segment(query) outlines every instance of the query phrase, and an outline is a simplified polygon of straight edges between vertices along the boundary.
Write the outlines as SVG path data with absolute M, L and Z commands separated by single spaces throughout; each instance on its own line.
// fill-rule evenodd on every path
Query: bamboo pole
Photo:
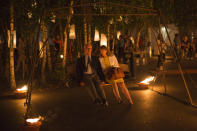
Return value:
M 10 55 L 10 82 L 11 88 L 16 88 L 15 74 L 14 69 L 14 46 L 13 48 L 14 44 L 14 9 L 13 2 L 11 2 L 10 11 L 10 53 L 9 51 Z

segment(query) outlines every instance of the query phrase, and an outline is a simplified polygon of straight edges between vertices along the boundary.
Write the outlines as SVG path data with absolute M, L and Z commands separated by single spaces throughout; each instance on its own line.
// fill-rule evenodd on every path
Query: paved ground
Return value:
M 92 104 L 85 89 L 79 87 L 56 89 L 47 89 L 34 92 L 32 98 L 32 106 L 35 113 L 39 114 L 45 118 L 41 127 L 41 131 L 106 131 L 110 130 L 117 131 L 160 131 L 168 130 L 197 131 L 197 127 L 196 123 L 197 119 L 197 108 L 194 108 L 186 104 L 188 100 L 181 78 L 178 74 L 174 75 L 170 74 L 166 76 L 167 95 L 163 95 L 164 90 L 161 78 L 158 78 L 155 84 L 151 86 L 149 90 L 136 90 L 133 86 L 137 82 L 143 79 L 148 75 L 150 70 L 154 70 L 155 66 L 155 62 L 152 62 L 147 65 L 137 67 L 137 80 L 133 81 L 127 80 L 128 87 L 134 102 L 134 105 L 130 107 L 126 101 L 122 104 L 117 104 L 113 95 L 111 87 L 105 87 L 105 89 L 109 103 L 109 107 L 105 108 L 105 107 Z M 24 103 L 25 99 L 14 99 L 8 96 L 0 96 L 0 105 L 1 131 L 20 131 L 23 120 L 23 116 L 25 112 Z M 189 77 L 186 77 L 189 83 L 189 87 L 193 100 L 197 102 L 197 90 L 190 81 Z M 188 61 L 183 62 L 183 69 L 196 68 L 197 62 L 195 61 L 187 64 Z M 174 70 L 176 69 L 175 64 L 168 63 L 166 68 Z M 192 73 L 191 77 L 195 82 L 197 77 Z M 152 91 L 152 86 L 154 91 Z

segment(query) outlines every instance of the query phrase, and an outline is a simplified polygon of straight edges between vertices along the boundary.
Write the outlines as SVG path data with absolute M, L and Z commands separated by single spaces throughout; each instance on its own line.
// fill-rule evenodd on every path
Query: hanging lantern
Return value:
M 131 35 L 130 40 L 131 40 L 133 45 L 134 45 L 134 41 L 135 42 L 133 37 Z
M 16 48 L 16 31 L 14 29 L 13 34 L 13 48 Z M 11 38 L 10 40 L 11 34 L 9 29 L 8 32 L 8 48 L 10 48 Z
M 37 3 L 38 2 L 34 1 L 33 0 L 32 7 L 36 8 L 37 7 Z
M 119 39 L 121 34 L 121 32 L 119 30 L 117 33 L 117 39 Z
M 105 34 L 101 34 L 101 38 L 100 45 L 102 46 L 103 45 L 107 46 L 107 38 Z
M 41 41 L 40 40 L 39 45 L 40 57 L 41 59 L 43 56 L 43 42 Z
M 99 41 L 100 40 L 99 31 L 95 28 L 95 29 L 94 41 Z
M 51 16 L 52 14 L 51 21 L 53 23 L 57 22 L 56 21 L 56 16 L 53 12 L 52 12 Z
M 32 12 L 28 11 L 27 15 L 30 20 L 32 17 Z
M 75 33 L 75 25 L 73 24 L 70 26 L 69 39 L 75 39 L 76 38 Z

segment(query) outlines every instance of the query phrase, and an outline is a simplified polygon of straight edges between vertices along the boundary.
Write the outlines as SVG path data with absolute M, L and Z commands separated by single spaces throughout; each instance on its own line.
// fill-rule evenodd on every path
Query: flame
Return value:
M 140 82 L 140 84 L 144 84 L 148 85 L 151 81 L 153 81 L 155 77 L 154 76 L 150 76 L 152 77 L 149 77 L 144 80 Z
M 25 120 L 27 121 L 25 122 L 31 123 L 35 123 L 39 121 L 41 119 L 39 118 L 30 118 Z
M 21 88 L 16 89 L 17 91 L 22 92 L 26 92 L 28 88 L 27 89 L 27 85 L 25 85 Z

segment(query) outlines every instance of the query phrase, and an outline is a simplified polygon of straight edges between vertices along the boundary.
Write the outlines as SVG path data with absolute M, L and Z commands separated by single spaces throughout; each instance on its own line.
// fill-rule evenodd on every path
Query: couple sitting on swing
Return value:
M 78 82 L 81 84 L 79 85 L 83 87 L 85 86 L 90 96 L 95 104 L 103 104 L 104 106 L 108 106 L 108 102 L 107 102 L 105 93 L 103 89 L 104 84 L 105 86 L 105 81 L 112 85 L 114 94 L 119 103 L 123 102 L 121 98 L 118 90 L 118 86 L 120 87 L 123 93 L 128 100 L 130 105 L 134 104 L 133 103 L 128 90 L 124 82 L 123 78 L 115 79 L 117 77 L 114 77 L 113 73 L 120 73 L 119 66 L 118 62 L 115 56 L 116 55 L 111 55 L 106 46 L 101 46 L 100 49 L 100 58 L 97 57 L 92 55 L 92 45 L 90 44 L 86 44 L 85 47 L 85 55 L 81 57 L 77 60 L 77 64 L 76 67 Z

